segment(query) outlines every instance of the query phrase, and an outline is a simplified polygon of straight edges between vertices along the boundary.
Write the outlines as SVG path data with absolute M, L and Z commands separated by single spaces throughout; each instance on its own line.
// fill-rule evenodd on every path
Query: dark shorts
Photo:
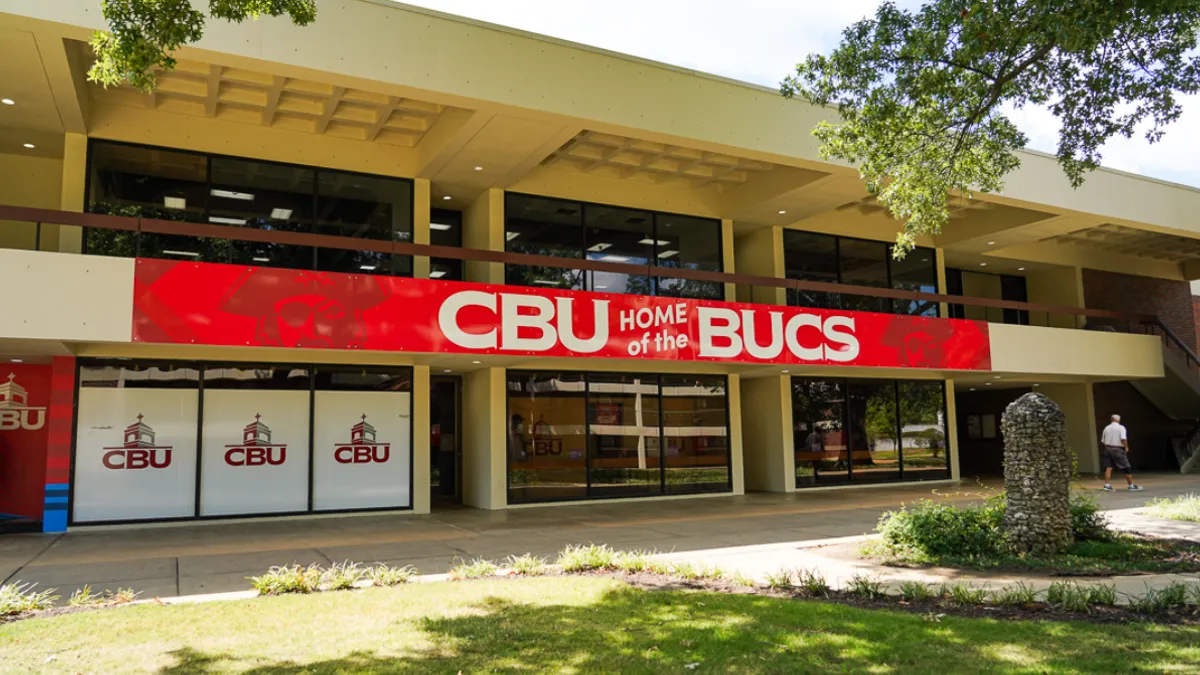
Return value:
M 1115 469 L 1126 473 L 1130 473 L 1130 466 L 1126 451 L 1123 447 L 1104 446 L 1102 453 L 1102 464 L 1104 469 Z

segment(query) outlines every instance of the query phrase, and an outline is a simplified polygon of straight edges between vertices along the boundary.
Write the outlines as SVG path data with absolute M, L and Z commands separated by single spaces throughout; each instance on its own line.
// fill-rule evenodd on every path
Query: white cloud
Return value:
M 404 0 L 415 5 L 772 87 L 776 87 L 798 61 L 813 52 L 826 52 L 836 44 L 845 26 L 874 12 L 876 0 L 607 0 Z M 1194 158 L 1200 157 L 1200 98 L 1188 97 L 1182 119 L 1170 127 L 1162 143 L 1150 145 L 1140 136 L 1112 141 L 1104 149 L 1104 166 L 1200 187 L 1200 171 Z M 1032 148 L 1054 153 L 1058 124 L 1047 111 L 1029 108 L 1011 113 L 1015 122 L 1030 136 Z M 905 0 L 902 5 L 919 4 L 918 0 Z

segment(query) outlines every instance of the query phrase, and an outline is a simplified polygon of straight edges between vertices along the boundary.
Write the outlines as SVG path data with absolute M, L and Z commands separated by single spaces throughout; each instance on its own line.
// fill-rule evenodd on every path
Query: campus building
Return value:
M 954 199 L 951 224 L 900 260 L 891 255 L 897 224 L 869 197 L 853 168 L 820 160 L 810 129 L 829 114 L 769 89 L 381 0 L 341 0 L 304 29 L 283 20 L 211 25 L 150 94 L 87 83 L 90 32 L 103 27 L 97 0 L 0 0 L 0 508 L 8 528 L 53 531 L 99 524 L 379 511 L 405 516 L 451 507 L 502 509 L 604 499 L 690 499 L 755 491 L 794 492 L 917 482 L 933 485 L 1001 471 L 1003 407 L 1025 392 L 1040 391 L 1061 405 L 1081 473 L 1099 471 L 1098 426 L 1113 411 L 1125 415 L 1138 470 L 1186 470 L 1195 464 L 1200 397 L 1190 280 L 1200 278 L 1200 191 L 1105 169 L 1073 191 L 1051 156 L 1024 152 L 1003 193 Z

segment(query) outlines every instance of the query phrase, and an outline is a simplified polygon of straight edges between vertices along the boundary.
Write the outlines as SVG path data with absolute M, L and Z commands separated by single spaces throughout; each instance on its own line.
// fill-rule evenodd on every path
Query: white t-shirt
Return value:
M 1101 444 L 1105 446 L 1123 447 L 1123 443 L 1127 438 L 1127 432 L 1125 427 L 1119 423 L 1113 422 L 1103 429 L 1101 440 Z

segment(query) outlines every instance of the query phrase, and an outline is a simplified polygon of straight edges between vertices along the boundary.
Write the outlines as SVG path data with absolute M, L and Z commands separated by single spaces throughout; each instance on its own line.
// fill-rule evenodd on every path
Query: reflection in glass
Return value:
M 834 379 L 814 379 L 792 378 L 793 412 L 796 483 L 797 487 L 819 484 L 847 483 L 849 477 L 849 466 L 844 418 L 845 391 L 843 381 Z
M 658 214 L 655 220 L 655 264 L 660 267 L 719 272 L 723 270 L 721 243 L 721 225 L 719 221 L 671 214 Z M 657 295 L 688 298 L 724 300 L 724 285 L 718 282 L 659 277 L 655 291 Z
M 900 455 L 897 433 L 897 414 L 896 383 L 891 380 L 849 380 L 847 385 L 849 438 L 851 462 L 851 478 L 853 482 L 880 482 L 900 479 Z
M 432 245 L 453 247 L 458 248 L 462 247 L 462 212 L 442 209 L 431 209 L 430 236 L 430 241 Z M 443 258 L 430 258 L 430 278 L 448 281 L 464 281 L 463 260 Z
M 726 379 L 722 376 L 662 375 L 662 414 L 666 491 L 670 494 L 725 491 L 730 490 Z
M 648 265 L 654 256 L 653 217 L 651 213 L 614 207 L 588 205 L 585 211 L 586 243 L 586 256 L 588 260 L 635 265 Z M 602 272 L 587 272 L 588 287 L 593 291 L 647 295 L 652 294 L 650 276 Z
M 790 279 L 827 283 L 839 283 L 837 254 L 838 238 L 833 236 L 794 231 L 784 231 L 784 246 L 785 276 Z M 834 309 L 839 307 L 839 300 L 836 294 L 814 291 L 788 289 L 788 304 L 793 306 Z
M 412 242 L 412 187 L 407 180 L 323 170 L 318 173 L 316 228 L 318 234 L 395 242 Z M 317 253 L 317 270 L 328 271 L 411 276 L 411 257 L 366 250 L 319 249 Z
M 937 272 L 935 254 L 931 249 L 917 248 L 908 253 L 902 260 L 892 259 L 890 263 L 893 289 L 935 294 L 937 290 Z M 939 310 L 938 302 L 893 299 L 892 303 L 896 313 L 902 314 L 937 317 Z
M 287 366 L 267 365 L 259 366 L 243 364 L 224 366 L 211 366 L 204 369 L 204 389 L 226 389 L 307 390 L 311 388 L 310 368 L 300 366 Z
M 569 258 L 583 258 L 584 232 L 582 218 L 582 206 L 575 202 L 523 195 L 510 194 L 505 197 L 505 223 L 506 251 Z M 526 265 L 506 265 L 505 284 L 583 290 L 584 280 L 582 271 Z
M 840 283 L 850 285 L 889 288 L 888 266 L 889 262 L 888 253 L 889 246 L 882 242 L 844 238 L 839 243 Z M 888 313 L 892 311 L 890 299 L 872 296 L 843 294 L 841 300 L 843 309 L 849 310 Z
M 659 385 L 657 375 L 625 375 L 589 374 L 588 379 L 588 422 L 591 494 L 597 496 L 624 496 L 661 493 L 661 452 L 659 428 Z
M 576 373 L 529 372 L 510 371 L 507 378 L 508 400 L 507 440 L 508 470 L 508 503 L 521 503 L 583 498 L 587 496 L 587 450 L 584 433 L 586 422 L 584 377 Z
M 136 364 L 93 361 L 85 366 L 81 366 L 79 373 L 79 387 L 140 388 L 198 388 L 199 370 L 189 367 L 180 367 L 170 364 L 155 365 L 144 362 Z
M 903 382 L 899 382 L 899 397 L 901 420 L 903 476 L 905 480 L 945 479 L 949 477 L 949 472 L 944 413 L 944 384 L 940 382 Z
M 212 160 L 212 181 L 209 197 L 208 222 L 215 225 L 288 232 L 310 232 L 312 219 L 312 195 L 315 173 L 312 169 L 215 156 Z M 313 249 L 308 247 L 262 242 L 231 241 L 231 262 L 239 264 L 306 269 L 313 267 Z

